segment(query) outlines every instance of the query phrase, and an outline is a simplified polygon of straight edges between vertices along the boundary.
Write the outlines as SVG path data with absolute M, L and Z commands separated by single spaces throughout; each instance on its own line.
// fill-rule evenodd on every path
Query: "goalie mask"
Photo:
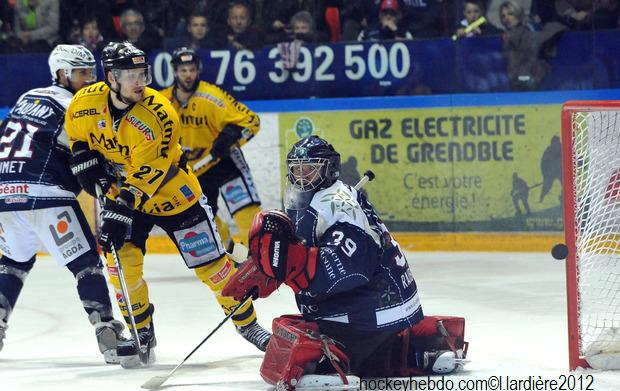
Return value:
M 329 187 L 339 178 L 340 170 L 340 155 L 331 144 L 317 136 L 313 135 L 302 139 L 295 143 L 287 156 L 287 174 L 286 205 L 287 209 L 296 209 L 305 208 L 311 200 L 313 195 L 321 189 Z

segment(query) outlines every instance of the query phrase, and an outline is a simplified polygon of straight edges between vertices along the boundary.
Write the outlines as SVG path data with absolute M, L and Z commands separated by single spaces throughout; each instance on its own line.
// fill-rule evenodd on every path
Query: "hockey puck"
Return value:
M 561 243 L 554 245 L 551 251 L 551 253 L 554 259 L 559 260 L 565 260 L 568 255 L 568 248 L 565 244 Z

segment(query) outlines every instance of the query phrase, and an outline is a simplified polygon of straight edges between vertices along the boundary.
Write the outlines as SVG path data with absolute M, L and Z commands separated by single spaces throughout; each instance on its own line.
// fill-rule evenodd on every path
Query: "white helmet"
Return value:
M 48 62 L 53 81 L 57 81 L 57 70 L 63 70 L 66 77 L 70 80 L 72 70 L 78 68 L 92 68 L 94 76 L 96 69 L 96 63 L 93 54 L 85 47 L 81 45 L 76 45 L 60 44 L 55 47 L 49 55 Z

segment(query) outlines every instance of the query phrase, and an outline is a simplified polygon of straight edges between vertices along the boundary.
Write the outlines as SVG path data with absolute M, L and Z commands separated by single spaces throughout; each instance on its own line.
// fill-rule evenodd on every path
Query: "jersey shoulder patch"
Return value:
M 341 181 L 336 181 L 333 185 L 316 193 L 311 201 L 310 206 L 317 211 L 318 216 L 317 231 L 317 237 L 319 237 L 332 226 L 338 223 L 349 223 L 366 231 L 369 226 L 367 218 L 357 200 L 357 195 L 355 190 L 347 186 Z

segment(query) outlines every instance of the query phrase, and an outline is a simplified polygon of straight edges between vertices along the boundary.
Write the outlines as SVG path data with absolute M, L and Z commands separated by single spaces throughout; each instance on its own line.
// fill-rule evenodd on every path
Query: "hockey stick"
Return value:
M 174 368 L 165 376 L 155 376 L 145 382 L 141 387 L 145 389 L 155 389 L 161 386 L 203 345 L 206 341 L 242 307 L 249 301 L 256 292 L 256 289 L 253 289 L 243 298 L 239 305 L 236 306 L 203 340 Z
M 142 345 L 139 339 L 133 310 L 129 296 L 123 269 L 115 246 L 112 243 L 111 248 L 112 256 L 116 267 L 123 297 L 127 310 L 129 320 L 130 320 L 132 338 L 136 341 L 136 345 L 138 349 L 139 360 L 144 364 L 148 363 L 147 347 Z M 98 202 L 101 209 L 104 209 L 104 196 L 99 185 L 95 185 L 95 189 Z

